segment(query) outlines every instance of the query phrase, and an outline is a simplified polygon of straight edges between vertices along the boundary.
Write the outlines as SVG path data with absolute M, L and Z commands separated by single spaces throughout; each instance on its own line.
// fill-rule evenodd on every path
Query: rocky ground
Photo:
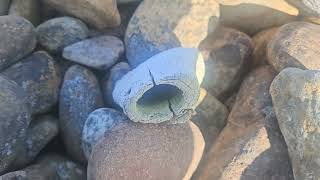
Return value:
M 75 0 L 0 0 L 0 180 L 139 180 L 143 179 L 170 180 L 320 180 L 320 107 L 320 1 L 313 0 Z

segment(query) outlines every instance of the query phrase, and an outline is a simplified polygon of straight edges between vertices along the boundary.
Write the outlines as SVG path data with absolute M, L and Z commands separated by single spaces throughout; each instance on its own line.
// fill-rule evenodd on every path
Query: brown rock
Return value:
M 204 146 L 203 138 L 198 128 L 192 123 L 187 123 L 175 125 L 159 124 L 147 124 L 135 123 L 128 121 L 128 123 L 118 126 L 95 146 L 91 155 L 88 166 L 88 180 L 123 179 L 137 180 L 144 179 L 165 179 L 189 179 L 196 168 L 201 158 Z
M 228 118 L 228 124 L 222 132 L 216 142 L 211 149 L 205 167 L 199 171 L 194 177 L 201 180 L 208 179 L 233 180 L 246 179 L 244 180 L 253 179 L 266 180 L 275 179 L 283 180 L 292 179 L 292 172 L 286 145 L 279 129 L 277 123 L 272 107 L 271 97 L 268 92 L 271 82 L 277 73 L 269 66 L 263 66 L 250 74 L 244 81 L 238 94 L 236 102 Z
M 320 25 L 316 25 L 311 23 L 303 22 L 292 22 L 281 27 L 277 33 L 268 46 L 268 60 L 271 65 L 279 72 L 284 69 L 288 67 L 294 67 L 304 69 L 316 70 L 320 70 L 320 55 L 319 51 L 320 45 Z

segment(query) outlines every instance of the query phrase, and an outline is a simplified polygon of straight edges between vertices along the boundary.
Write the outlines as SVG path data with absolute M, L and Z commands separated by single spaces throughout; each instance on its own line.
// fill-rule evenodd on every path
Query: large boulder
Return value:
M 74 65 L 69 68 L 66 73 L 64 79 L 60 92 L 59 106 L 60 128 L 64 143 L 68 152 L 74 159 L 85 163 L 86 159 L 83 152 L 81 143 L 82 131 L 86 120 L 91 112 L 98 108 L 103 107 L 103 100 L 101 91 L 99 86 L 98 81 L 94 74 L 89 70 L 83 67 L 78 65 Z
M 204 146 L 203 138 L 198 128 L 192 122 L 174 125 L 162 124 L 145 124 L 128 121 L 117 126 L 95 145 L 88 164 L 88 180 L 122 179 L 126 180 L 133 179 L 179 179 L 187 180 L 191 177 L 201 158 Z
M 27 94 L 29 102 L 31 106 L 31 110 L 32 114 L 36 114 L 48 112 L 58 101 L 60 83 L 62 78 L 59 75 L 59 71 L 54 60 L 50 55 L 43 51 L 39 51 L 34 53 L 30 56 L 15 64 L 10 67 L 1 73 L 17 83 Z
M 135 12 L 129 23 L 125 37 L 126 53 L 129 64 L 134 68 L 151 57 L 163 51 L 177 47 L 192 47 L 196 48 L 207 35 L 215 30 L 216 25 L 218 24 L 219 12 L 219 4 L 214 0 L 205 0 L 207 1 L 199 0 L 144 0 L 139 6 Z
M 280 128 L 287 144 L 293 168 L 295 179 L 300 180 L 311 180 L 320 178 L 320 164 L 318 160 L 320 157 L 319 151 L 320 147 L 320 131 L 319 133 L 320 125 L 320 118 L 318 114 L 320 105 L 320 71 L 302 70 L 294 68 L 288 68 L 284 70 L 276 77 L 271 86 L 270 91 Z
M 293 22 L 280 27 L 280 28 L 268 46 L 268 60 L 271 65 L 279 72 L 284 69 L 288 67 L 294 67 L 304 69 L 316 70 L 320 70 L 320 56 L 319 52 L 320 44 L 320 25 L 318 25 L 306 22 Z
M 0 76 L 0 131 L 0 175 L 7 171 L 10 166 L 14 163 L 15 159 L 19 154 L 20 144 L 26 135 L 29 124 L 31 119 L 27 97 L 23 89 L 18 86 L 15 82 L 11 81 L 4 77 Z
M 242 84 L 234 106 L 228 118 L 228 123 L 210 150 L 203 168 L 198 170 L 195 175 L 195 179 L 204 180 L 221 179 L 219 180 L 242 179 L 278 179 L 293 180 L 290 162 L 286 144 L 278 126 L 276 118 L 272 108 L 272 101 L 269 92 L 269 87 L 276 73 L 270 66 L 264 66 L 257 69 L 248 75 Z
M 32 52 L 36 45 L 36 36 L 33 25 L 25 19 L 21 17 L 11 15 L 9 16 L 0 16 L 0 40 L 1 38 L 0 45 L 0 72 L 4 69 L 18 61 L 25 56 Z
M 276 26 L 279 26 L 292 21 L 296 20 L 299 13 L 298 9 L 291 5 L 286 2 L 286 0 L 218 0 L 220 4 L 220 20 L 223 25 L 235 28 L 250 35 L 252 35 L 262 30 Z
M 120 24 L 121 19 L 118 11 L 116 1 L 114 0 L 86 0 L 43 0 L 43 1 L 57 10 L 64 13 L 74 16 L 99 29 L 112 26 L 116 26 Z
M 11 3 L 9 11 L 9 15 L 15 15 L 20 16 L 25 18 L 35 25 L 37 25 L 40 21 L 40 7 L 39 0 L 11 0 Z

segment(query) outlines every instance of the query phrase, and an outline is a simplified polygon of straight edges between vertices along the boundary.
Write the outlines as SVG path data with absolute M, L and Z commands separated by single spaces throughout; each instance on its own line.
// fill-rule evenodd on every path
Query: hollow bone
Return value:
M 169 121 L 172 123 L 181 123 L 189 120 L 195 108 L 200 90 L 200 85 L 204 76 L 204 64 L 202 56 L 197 49 L 191 48 L 174 48 L 158 54 L 152 57 L 125 75 L 122 79 L 117 82 L 113 93 L 113 97 L 115 101 L 123 110 L 126 115 L 134 122 L 151 123 L 160 123 L 165 121 Z

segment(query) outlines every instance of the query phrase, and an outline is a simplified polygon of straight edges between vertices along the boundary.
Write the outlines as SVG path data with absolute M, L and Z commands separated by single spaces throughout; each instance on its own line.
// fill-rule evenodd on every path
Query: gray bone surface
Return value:
M 172 123 L 181 123 L 189 120 L 196 106 L 200 91 L 200 85 L 203 79 L 204 73 L 204 64 L 202 56 L 197 49 L 191 48 L 174 48 L 158 54 L 152 57 L 133 70 L 129 72 L 120 80 L 116 84 L 113 94 L 114 101 L 121 107 L 126 115 L 134 122 L 151 123 L 160 123 L 165 121 L 169 121 Z

